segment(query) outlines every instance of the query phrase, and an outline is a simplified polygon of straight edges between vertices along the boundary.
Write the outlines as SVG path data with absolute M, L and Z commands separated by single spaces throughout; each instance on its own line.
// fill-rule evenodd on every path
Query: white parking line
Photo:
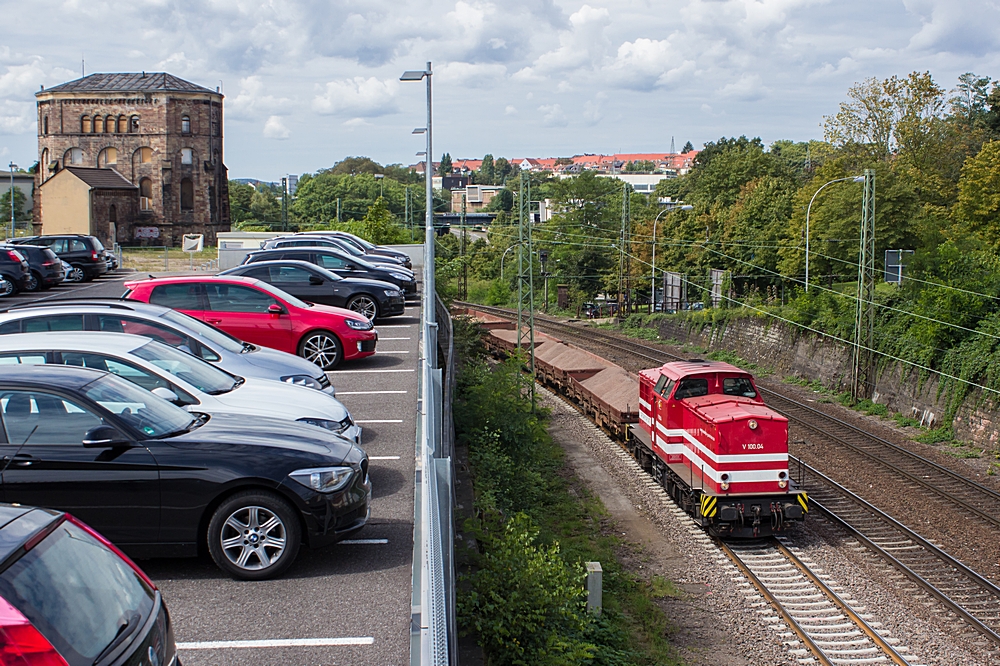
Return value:
M 382 423 L 400 423 L 404 422 L 400 419 L 399 420 L 393 419 L 389 419 L 385 420 L 355 420 L 355 423 L 361 424 Z
M 204 650 L 238 648 L 268 648 L 301 647 L 339 646 L 352 645 L 371 645 L 374 641 L 374 637 L 345 637 L 343 638 L 318 638 L 224 641 L 177 642 L 177 648 L 183 650 Z
M 369 460 L 399 460 L 401 456 L 369 456 Z
M 388 544 L 388 539 L 349 539 L 338 542 L 342 544 L 357 545 L 381 545 Z
M 412 328 L 416 326 L 414 323 L 409 325 L 380 325 L 375 328 L 379 329 L 383 329 L 404 328 Z
M 328 374 L 338 375 L 338 374 L 361 373 L 394 373 L 415 372 L 415 369 L 384 369 L 362 370 L 337 370 L 328 372 Z
M 378 339 L 380 342 L 385 341 L 408 341 L 412 339 L 409 337 L 383 337 Z
M 383 354 L 407 354 L 411 352 L 407 350 L 397 351 L 380 350 L 376 353 Z
M 405 390 L 387 390 L 383 391 L 342 391 L 337 393 L 337 396 L 348 395 L 365 395 L 388 394 L 406 394 L 409 392 Z

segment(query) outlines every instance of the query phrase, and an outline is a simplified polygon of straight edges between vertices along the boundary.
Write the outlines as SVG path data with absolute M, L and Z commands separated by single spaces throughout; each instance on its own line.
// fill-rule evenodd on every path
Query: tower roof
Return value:
M 91 187 L 101 189 L 139 189 L 133 184 L 115 170 L 108 168 L 94 168 L 71 166 L 67 166 L 64 170 L 69 172 Z
M 175 92 L 220 93 L 192 83 L 165 72 L 144 72 L 140 73 L 105 73 L 93 74 L 40 91 L 37 95 L 53 92 Z

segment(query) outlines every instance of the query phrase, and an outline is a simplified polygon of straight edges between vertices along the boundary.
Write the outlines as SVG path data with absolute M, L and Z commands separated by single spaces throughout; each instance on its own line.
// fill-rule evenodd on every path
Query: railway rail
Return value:
M 909 666 L 911 662 L 872 626 L 855 608 L 814 573 L 810 566 L 778 539 L 770 539 L 745 543 L 727 543 L 717 539 L 718 545 L 772 606 L 804 645 L 801 649 L 791 648 L 801 659 L 808 651 L 822 666 L 844 666 L 854 664 L 893 664 Z
M 812 505 L 908 578 L 919 588 L 940 602 L 940 608 L 955 615 L 994 644 L 1000 647 L 1000 588 L 926 539 L 880 510 L 855 493 L 799 459 L 789 458 L 799 468 L 801 480 L 809 490 Z M 846 447 L 994 524 L 1000 524 L 987 513 L 993 505 L 1000 509 L 1000 495 L 946 468 L 832 416 L 770 390 L 760 388 L 768 394 L 769 405 L 823 438 Z M 587 344 L 590 349 L 596 344 L 613 352 L 608 359 L 621 364 L 622 358 L 660 363 L 681 358 L 671 353 L 590 329 L 584 331 L 573 325 L 536 316 L 536 324 Z M 460 304 L 496 316 L 513 319 L 514 314 L 507 310 L 470 304 Z M 732 547 L 720 542 L 731 558 L 738 556 Z M 810 640 L 802 640 L 812 650 Z

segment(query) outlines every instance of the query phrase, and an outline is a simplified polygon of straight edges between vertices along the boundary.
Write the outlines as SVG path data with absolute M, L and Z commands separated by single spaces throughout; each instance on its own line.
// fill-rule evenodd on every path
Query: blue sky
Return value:
M 226 94 L 226 161 L 232 177 L 276 178 L 283 174 L 316 171 L 348 155 L 367 155 L 381 162 L 413 163 L 424 144 L 410 130 L 425 123 L 423 85 L 398 83 L 399 74 L 433 60 L 435 72 L 435 155 L 559 156 L 583 152 L 631 152 L 668 150 L 672 135 L 678 146 L 742 134 L 773 140 L 822 138 L 822 116 L 834 113 L 850 85 L 865 78 L 927 70 L 947 89 L 966 71 L 1000 78 L 1000 6 L 980 0 L 589 0 L 585 2 L 546 0 L 395 0 L 40 0 L 6 1 L 0 44 L 0 160 L 29 165 L 36 160 L 34 91 L 79 77 L 83 58 L 88 72 L 166 71 Z

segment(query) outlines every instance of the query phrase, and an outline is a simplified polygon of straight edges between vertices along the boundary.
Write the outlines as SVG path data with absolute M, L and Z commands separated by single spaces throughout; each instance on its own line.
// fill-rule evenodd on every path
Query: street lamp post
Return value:
M 821 186 L 814 194 L 811 199 L 807 208 L 807 212 L 805 230 L 805 291 L 808 292 L 809 286 L 809 250 L 810 246 L 809 233 L 809 219 L 812 205 L 814 200 L 821 191 L 829 185 L 842 181 L 864 182 L 864 176 L 849 176 L 829 181 Z
M 693 210 L 693 205 L 683 205 L 679 207 L 664 208 L 654 219 L 652 241 L 652 258 L 651 265 L 652 269 L 651 284 L 651 313 L 653 309 L 653 302 L 655 298 L 655 262 L 656 240 L 656 231 L 658 220 L 664 213 L 676 210 Z
M 374 174 L 374 178 L 379 181 L 380 187 L 380 198 L 384 197 L 383 196 L 383 184 L 384 174 Z
M 13 177 L 15 168 L 19 167 L 12 162 L 9 163 L 10 175 L 10 191 L 11 213 L 10 239 L 14 238 L 15 234 L 15 213 L 14 190 L 14 182 Z
M 425 70 L 407 71 L 400 77 L 400 81 L 419 81 L 426 78 L 426 95 L 427 117 L 426 127 L 417 129 L 413 133 L 426 133 L 426 156 L 425 173 L 426 205 L 425 253 L 424 282 L 425 316 L 428 322 L 432 323 L 436 321 L 434 305 L 435 286 L 434 279 L 434 232 L 432 177 L 433 166 L 432 159 L 432 87 L 431 83 L 432 71 L 431 62 L 427 62 Z

